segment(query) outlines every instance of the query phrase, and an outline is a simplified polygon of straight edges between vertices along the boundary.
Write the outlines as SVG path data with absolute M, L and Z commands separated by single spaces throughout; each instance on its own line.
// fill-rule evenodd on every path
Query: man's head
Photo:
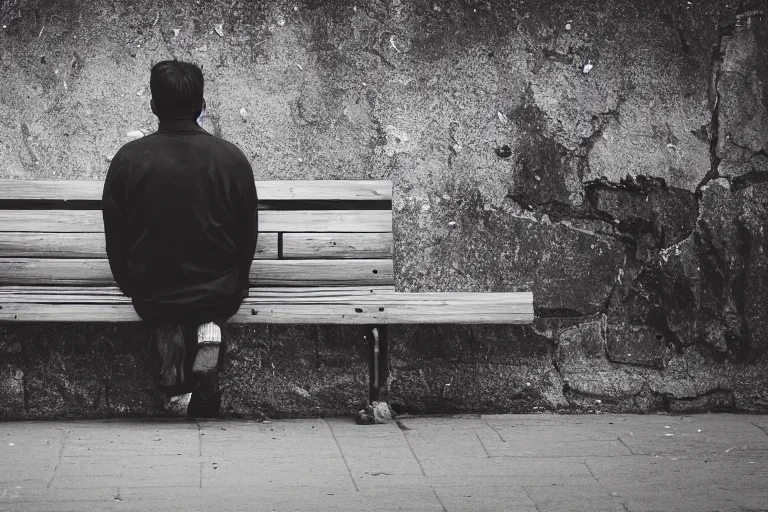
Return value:
M 169 119 L 197 119 L 205 105 L 203 94 L 204 90 L 204 79 L 201 69 L 195 64 L 179 61 L 175 59 L 157 62 L 151 69 L 150 88 L 152 97 L 151 104 L 152 111 L 160 120 Z

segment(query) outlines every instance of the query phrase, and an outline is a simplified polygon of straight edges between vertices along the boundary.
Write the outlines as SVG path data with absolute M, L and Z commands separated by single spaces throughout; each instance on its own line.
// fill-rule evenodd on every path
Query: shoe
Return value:
M 193 418 L 218 418 L 221 404 L 222 393 L 220 392 L 217 371 L 213 371 L 198 378 L 196 387 L 192 394 L 188 409 L 188 417 Z
M 192 398 L 192 393 L 187 393 L 185 394 L 171 397 L 164 400 L 164 409 L 171 417 L 182 418 L 188 418 L 189 408 Z
M 217 392 L 204 396 L 200 393 L 194 391 L 191 395 L 186 414 L 190 418 L 220 418 L 221 393 Z
M 192 371 L 195 376 L 201 376 L 206 375 L 216 370 L 218 363 L 221 340 L 221 329 L 214 321 L 198 326 L 198 339 L 197 350 Z

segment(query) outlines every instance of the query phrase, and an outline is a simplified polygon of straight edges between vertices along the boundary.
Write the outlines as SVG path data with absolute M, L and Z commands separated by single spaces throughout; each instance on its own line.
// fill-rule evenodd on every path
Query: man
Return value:
M 222 325 L 236 312 L 249 291 L 249 271 L 256 249 L 258 204 L 253 174 L 249 161 L 238 147 L 207 132 L 197 122 L 205 108 L 203 73 L 198 66 L 174 59 L 157 63 L 152 67 L 150 81 L 152 111 L 159 119 L 158 131 L 124 145 L 113 157 L 104 185 L 102 207 L 107 253 L 112 273 L 122 292 L 131 298 L 134 309 L 154 330 L 154 354 L 161 364 L 157 385 L 167 406 L 183 404 L 186 415 L 202 417 L 218 416 L 220 401 L 217 373 L 225 348 L 220 344 Z

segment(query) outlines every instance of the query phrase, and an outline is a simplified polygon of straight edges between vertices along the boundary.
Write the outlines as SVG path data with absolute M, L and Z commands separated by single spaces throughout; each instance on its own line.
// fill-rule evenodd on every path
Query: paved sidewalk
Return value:
M 0 511 L 13 510 L 142 510 L 223 510 L 283 510 L 548 511 L 709 511 L 768 510 L 768 417 L 716 414 L 689 416 L 583 415 L 533 415 L 407 418 L 390 425 L 358 426 L 349 418 L 254 422 L 232 421 L 76 421 L 0 423 Z

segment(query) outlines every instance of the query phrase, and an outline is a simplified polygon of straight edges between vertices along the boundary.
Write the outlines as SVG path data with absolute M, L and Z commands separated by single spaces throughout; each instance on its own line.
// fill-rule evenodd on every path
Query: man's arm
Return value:
M 250 269 L 255 253 L 258 234 L 258 198 L 251 167 L 249 163 L 248 167 L 250 178 L 245 179 L 240 185 L 239 202 L 236 209 L 240 228 L 239 239 L 237 243 L 237 264 L 241 282 L 243 297 L 248 297 L 250 283 L 249 279 Z
M 129 285 L 126 273 L 127 261 L 127 249 L 124 242 L 129 225 L 128 221 L 121 207 L 122 192 L 120 182 L 124 179 L 121 175 L 127 171 L 116 156 L 111 163 L 105 181 L 101 202 L 107 255 L 113 276 L 123 294 L 130 297 Z

